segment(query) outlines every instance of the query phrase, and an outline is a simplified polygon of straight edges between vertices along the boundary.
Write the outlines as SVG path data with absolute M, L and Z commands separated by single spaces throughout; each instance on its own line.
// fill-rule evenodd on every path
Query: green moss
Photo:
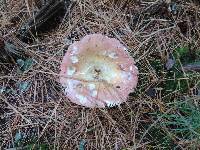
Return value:
M 160 79 L 161 82 L 157 85 L 157 87 L 161 87 L 163 89 L 162 94 L 162 95 L 166 95 L 171 93 L 175 91 L 179 91 L 179 93 L 187 93 L 188 89 L 189 89 L 188 82 L 188 78 L 186 78 L 184 73 L 183 73 L 181 69 L 181 65 L 179 61 L 177 59 L 175 64 L 171 70 L 168 70 L 164 69 L 164 65 L 160 60 L 156 60 L 151 62 L 151 66 L 154 68 L 157 75 Z
M 26 138 L 24 134 L 23 136 L 23 133 L 19 132 L 17 132 L 15 136 L 15 148 L 18 150 L 47 150 L 51 149 L 49 145 L 42 143 L 41 143 L 37 141 L 37 137 L 35 136 L 31 136 Z
M 170 105 L 170 107 L 175 107 L 175 109 L 176 113 L 172 113 L 164 115 L 163 116 L 163 121 L 161 122 L 161 126 L 163 126 L 169 128 L 170 131 L 178 137 L 185 140 L 191 140 L 196 139 L 200 140 L 200 110 L 199 106 L 195 106 L 192 102 L 188 100 L 189 101 L 177 101 L 177 102 Z
M 167 132 L 166 132 L 161 128 L 159 126 L 155 126 L 150 129 L 148 138 L 151 142 L 148 147 L 150 149 L 158 149 L 162 147 L 162 149 L 173 149 L 176 145 L 173 141 L 172 139 Z

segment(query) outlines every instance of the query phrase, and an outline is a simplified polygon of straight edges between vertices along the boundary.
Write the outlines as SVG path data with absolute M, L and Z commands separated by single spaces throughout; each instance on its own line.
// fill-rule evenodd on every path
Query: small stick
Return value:
M 183 69 L 186 71 L 195 71 L 200 72 L 200 64 L 191 64 L 183 66 Z

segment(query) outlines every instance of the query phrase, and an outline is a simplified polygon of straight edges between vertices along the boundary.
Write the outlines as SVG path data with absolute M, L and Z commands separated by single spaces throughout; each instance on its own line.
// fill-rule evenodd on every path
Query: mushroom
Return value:
M 63 59 L 61 66 L 60 77 L 60 81 L 62 85 L 65 89 L 65 93 L 68 98 L 74 103 L 88 107 L 98 107 L 102 108 L 106 106 L 111 107 L 118 105 L 127 100 L 129 93 L 133 91 L 137 84 L 138 80 L 138 70 L 136 66 L 133 58 L 129 56 L 126 48 L 116 39 L 105 36 L 101 34 L 91 34 L 85 36 L 82 40 L 75 42 L 71 45 L 69 47 Z

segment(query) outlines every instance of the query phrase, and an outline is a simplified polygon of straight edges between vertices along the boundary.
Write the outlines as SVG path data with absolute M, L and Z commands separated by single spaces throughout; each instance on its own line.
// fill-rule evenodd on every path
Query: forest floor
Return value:
M 57 149 L 102 150 L 161 149 L 200 149 L 200 25 L 200 3 L 196 0 L 140 0 L 75 0 L 71 1 L 19 0 L 0 0 L 0 148 L 5 149 Z M 59 80 L 60 63 L 69 45 L 90 33 L 100 33 L 118 39 L 128 50 L 131 56 L 135 59 L 139 72 L 139 81 L 135 92 L 131 93 L 127 102 L 115 107 L 101 109 L 97 108 L 93 109 L 87 108 L 71 103 L 65 96 Z

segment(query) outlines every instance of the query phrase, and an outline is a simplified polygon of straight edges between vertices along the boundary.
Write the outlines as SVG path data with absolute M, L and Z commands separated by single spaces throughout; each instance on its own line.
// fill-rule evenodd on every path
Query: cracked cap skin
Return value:
M 60 82 L 65 89 L 65 93 L 67 97 L 72 102 L 84 106 L 92 108 L 96 107 L 103 108 L 107 106 L 112 107 L 118 105 L 127 100 L 129 93 L 133 91 L 137 85 L 138 79 L 138 70 L 133 59 L 126 50 L 126 48 L 116 39 L 105 36 L 101 34 L 91 34 L 85 36 L 79 41 L 75 42 L 71 45 L 69 47 L 62 61 L 60 69 Z

